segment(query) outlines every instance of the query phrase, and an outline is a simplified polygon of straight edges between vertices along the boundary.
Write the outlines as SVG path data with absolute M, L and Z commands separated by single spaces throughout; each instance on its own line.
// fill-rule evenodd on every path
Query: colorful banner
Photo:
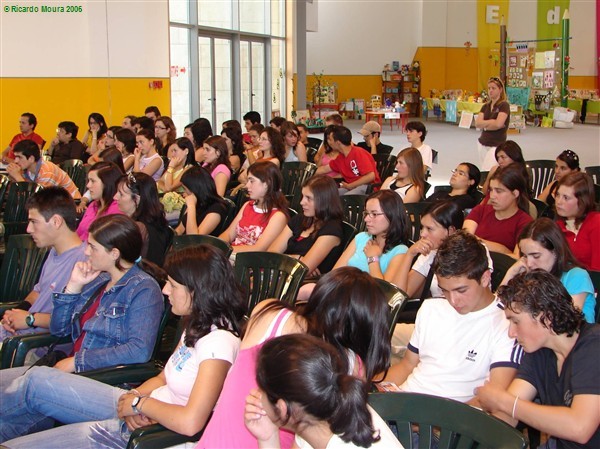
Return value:
M 509 0 L 478 0 L 477 5 L 478 37 L 479 71 L 478 85 L 480 89 L 487 89 L 487 81 L 490 77 L 499 75 L 500 71 L 500 44 L 495 42 L 500 41 L 500 24 L 503 19 L 504 25 L 508 25 L 509 4 Z
M 550 39 L 559 38 L 555 41 L 536 42 L 536 47 L 537 51 L 553 50 L 555 44 L 560 45 L 562 33 L 562 20 L 565 10 L 569 8 L 570 4 L 570 0 L 538 0 L 537 9 L 537 39 Z

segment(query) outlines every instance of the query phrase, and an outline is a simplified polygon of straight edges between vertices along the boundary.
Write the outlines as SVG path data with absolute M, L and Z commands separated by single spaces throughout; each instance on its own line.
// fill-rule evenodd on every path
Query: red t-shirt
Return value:
M 14 154 L 13 150 L 15 145 L 20 142 L 24 140 L 31 140 L 35 142 L 41 149 L 45 143 L 42 137 L 34 132 L 26 136 L 22 133 L 14 136 L 9 145 L 10 149 L 7 156 L 11 159 L 14 159 Z
M 586 217 L 580 227 L 577 235 L 571 231 L 567 230 L 563 220 L 558 220 L 558 224 L 562 231 L 566 239 L 573 254 L 576 258 L 587 270 L 600 271 L 600 213 L 596 212 L 590 212 Z
M 488 204 L 484 205 L 480 204 L 473 209 L 466 219 L 475 221 L 478 225 L 475 234 L 477 237 L 504 245 L 508 249 L 512 251 L 516 246 L 518 237 L 526 225 L 533 220 L 531 216 L 519 209 L 513 216 L 502 220 L 497 219 L 495 215 L 495 211 L 492 206 Z
M 90 306 L 87 311 L 83 313 L 80 318 L 80 325 L 82 330 L 87 321 L 94 316 L 99 306 L 102 297 L 105 291 L 105 288 L 102 288 L 100 292 L 96 296 L 93 303 Z M 73 348 L 72 355 L 79 351 L 86 333 L 83 329 L 81 333 L 75 342 Z
M 380 183 L 381 181 L 377 170 L 375 161 L 370 153 L 368 153 L 359 147 L 353 145 L 351 150 L 346 157 L 341 151 L 337 157 L 329 162 L 329 166 L 331 170 L 340 173 L 346 183 L 352 183 L 361 177 L 371 172 L 374 172 L 375 176 L 373 183 Z

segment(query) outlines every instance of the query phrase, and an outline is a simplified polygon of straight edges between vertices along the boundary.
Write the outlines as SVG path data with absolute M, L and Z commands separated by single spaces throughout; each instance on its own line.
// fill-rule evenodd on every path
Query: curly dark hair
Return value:
M 234 278 L 233 269 L 227 258 L 220 249 L 204 244 L 200 244 L 169 252 L 165 264 L 165 270 L 171 278 L 188 289 L 192 298 L 191 312 L 187 320 L 185 328 L 186 333 L 185 340 L 186 346 L 193 347 L 198 340 L 209 333 L 212 326 L 232 332 L 236 336 L 241 337 L 243 318 L 247 309 L 238 286 Z
M 584 319 L 582 311 L 574 306 L 572 298 L 558 278 L 544 270 L 536 269 L 516 276 L 503 286 L 499 287 L 497 294 L 505 307 L 516 313 L 527 312 L 534 318 L 540 317 L 540 323 L 558 335 L 565 334 L 570 337 L 580 330 Z

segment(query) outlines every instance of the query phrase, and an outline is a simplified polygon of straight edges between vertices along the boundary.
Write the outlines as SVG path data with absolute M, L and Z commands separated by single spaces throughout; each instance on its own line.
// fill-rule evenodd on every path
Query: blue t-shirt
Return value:
M 586 293 L 586 297 L 584 302 L 583 309 L 585 320 L 590 323 L 595 323 L 595 308 L 596 300 L 594 296 L 594 287 L 590 277 L 586 270 L 576 267 L 562 274 L 561 278 L 561 282 L 571 296 L 583 293 Z
M 348 261 L 348 266 L 355 267 L 363 271 L 368 273 L 369 269 L 367 261 L 367 257 L 364 253 L 364 248 L 368 242 L 373 237 L 366 232 L 362 232 L 356 235 L 354 240 L 356 248 L 355 252 Z M 390 262 L 395 256 L 406 253 L 408 249 L 404 244 L 400 244 L 380 256 L 379 262 L 382 273 L 385 273 Z

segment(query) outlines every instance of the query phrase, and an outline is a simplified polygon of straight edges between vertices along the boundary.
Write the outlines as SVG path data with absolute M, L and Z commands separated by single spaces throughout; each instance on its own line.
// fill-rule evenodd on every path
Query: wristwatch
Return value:
M 27 315 L 25 319 L 25 322 L 28 327 L 33 328 L 34 326 L 35 321 L 35 317 L 33 313 L 28 315 Z
M 137 408 L 143 396 L 136 396 L 133 400 L 131 406 L 134 413 L 139 414 L 142 412 Z
M 380 261 L 378 256 L 371 256 L 367 258 L 368 265 L 369 264 Z

